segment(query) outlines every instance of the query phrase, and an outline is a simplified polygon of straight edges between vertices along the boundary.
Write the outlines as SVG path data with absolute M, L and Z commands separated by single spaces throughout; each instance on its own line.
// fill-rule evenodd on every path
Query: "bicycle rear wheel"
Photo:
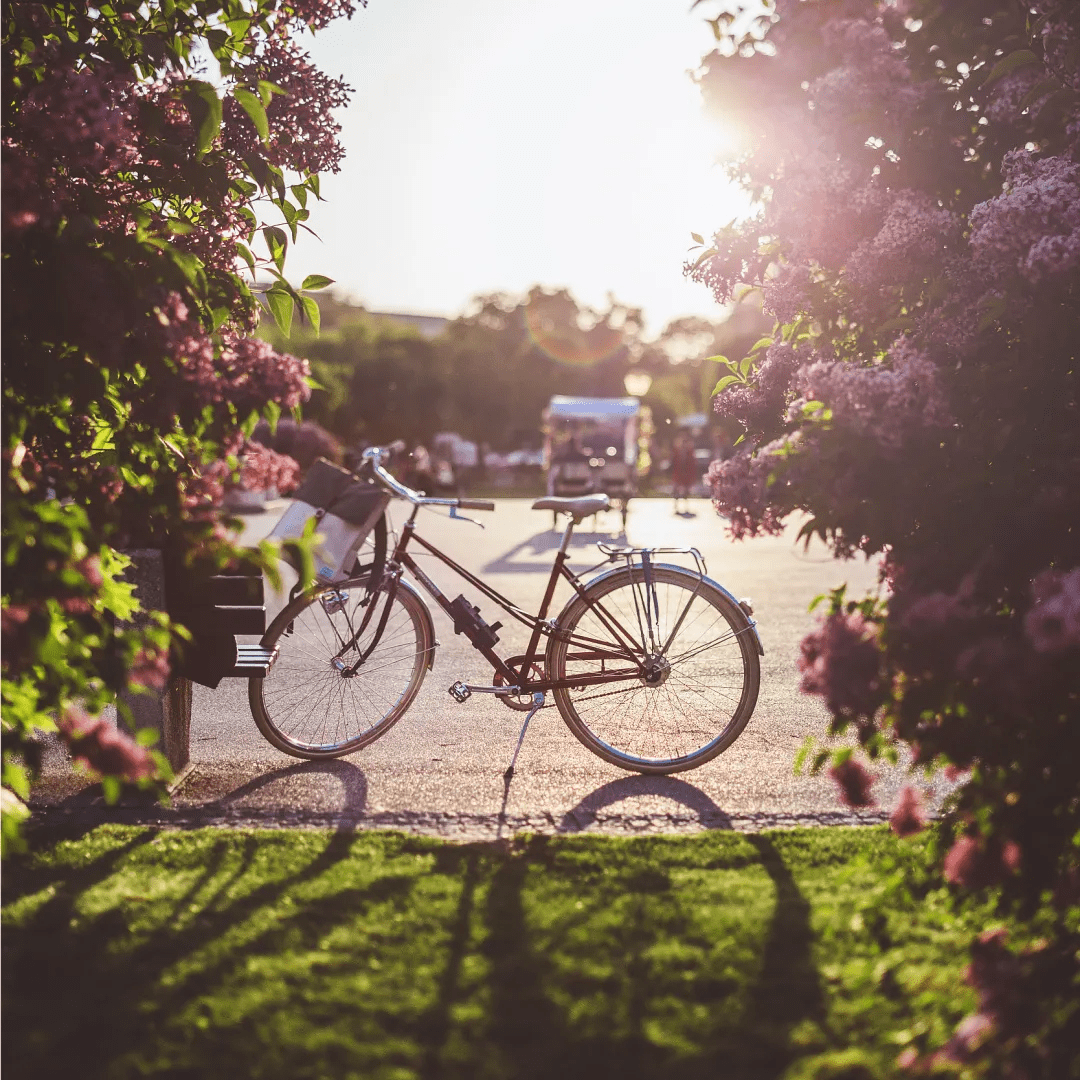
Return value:
M 570 602 L 558 619 L 559 634 L 549 644 L 547 659 L 549 676 L 559 680 L 614 671 L 627 672 L 626 679 L 559 688 L 552 693 L 561 714 L 575 736 L 599 757 L 622 768 L 643 773 L 673 773 L 697 767 L 725 751 L 744 729 L 756 705 L 760 676 L 757 642 L 745 612 L 724 593 L 681 567 L 652 566 L 650 587 L 640 566 L 607 574 Z
M 319 587 L 297 598 L 278 615 L 261 641 L 266 649 L 278 648 L 278 657 L 267 677 L 249 679 L 249 700 L 253 716 L 264 738 L 284 753 L 307 759 L 337 758 L 366 746 L 385 733 L 409 707 L 421 685 L 433 644 L 423 603 L 409 586 L 399 581 L 393 594 L 380 590 L 367 603 L 367 575 L 329 587 Z

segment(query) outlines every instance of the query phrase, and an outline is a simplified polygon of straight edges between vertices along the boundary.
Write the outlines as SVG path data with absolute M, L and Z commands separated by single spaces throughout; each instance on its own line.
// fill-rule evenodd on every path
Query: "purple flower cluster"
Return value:
M 287 455 L 279 453 L 253 440 L 249 440 L 241 458 L 240 485 L 244 490 L 255 492 L 263 492 L 274 490 L 281 494 L 286 494 L 296 488 L 300 481 L 300 467 L 296 460 Z
M 726 460 L 711 462 L 707 476 L 716 509 L 726 517 L 729 533 L 736 539 L 759 535 L 779 535 L 783 530 L 784 511 L 778 512 L 773 505 L 768 488 L 769 477 L 774 466 L 770 451 L 777 448 L 765 447 L 755 455 L 749 452 L 739 453 Z
M 870 791 L 874 779 L 863 765 L 853 758 L 848 758 L 830 768 L 829 775 L 837 784 L 841 799 L 847 806 L 857 809 L 873 807 L 875 803 Z
M 766 279 L 762 292 L 762 310 L 767 314 L 773 315 L 780 324 L 790 324 L 801 314 L 809 310 L 811 306 L 811 275 L 809 267 L 785 263 Z
M 879 230 L 873 237 L 860 243 L 848 259 L 845 272 L 848 280 L 857 288 L 872 291 L 914 279 L 921 280 L 929 276 L 939 265 L 948 248 L 955 244 L 960 234 L 960 221 L 954 213 L 936 204 L 925 194 L 903 189 L 896 193 Z
M 790 418 L 799 419 L 805 402 L 820 401 L 832 411 L 832 425 L 870 440 L 894 454 L 900 452 L 911 435 L 925 429 L 944 428 L 951 419 L 934 363 L 906 338 L 900 338 L 890 349 L 885 361 L 869 367 L 838 361 L 818 361 L 800 368 L 794 380 L 799 396 L 791 407 Z
M 1039 158 L 1029 151 L 1017 150 L 1006 155 L 1002 168 L 1005 184 L 1004 193 L 974 206 L 970 215 L 972 252 L 986 271 L 1006 280 L 1017 272 L 1033 286 L 1069 274 L 1080 265 L 1080 165 L 1062 157 Z
M 172 292 L 155 308 L 157 325 L 148 339 L 147 347 L 159 350 L 173 362 L 196 408 L 228 402 L 244 417 L 254 409 L 260 409 L 268 399 L 275 401 L 285 409 L 291 409 L 310 398 L 308 361 L 288 354 L 279 354 L 265 341 L 224 330 L 216 339 L 191 317 L 181 297 Z

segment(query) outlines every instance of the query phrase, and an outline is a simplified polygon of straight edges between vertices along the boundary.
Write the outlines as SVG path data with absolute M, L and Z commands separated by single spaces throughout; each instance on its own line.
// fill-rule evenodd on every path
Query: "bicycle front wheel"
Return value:
M 279 750 L 296 757 L 311 759 L 337 758 L 368 745 L 389 730 L 411 704 L 423 680 L 433 643 L 422 600 L 400 580 L 392 593 L 382 590 L 367 601 L 367 577 L 362 575 L 330 587 L 320 587 L 297 598 L 277 616 L 261 642 L 265 649 L 278 648 L 278 658 L 266 677 L 249 679 L 249 699 L 253 716 L 263 736 Z
M 558 621 L 559 633 L 548 646 L 548 671 L 552 678 L 572 683 L 552 692 L 560 713 L 577 738 L 601 758 L 624 769 L 645 773 L 673 773 L 697 767 L 725 751 L 744 729 L 756 704 L 760 675 L 757 641 L 745 612 L 722 591 L 688 571 L 672 566 L 653 566 L 648 582 L 640 565 L 606 575 L 569 603 Z M 573 679 L 623 672 L 617 680 L 573 685 Z

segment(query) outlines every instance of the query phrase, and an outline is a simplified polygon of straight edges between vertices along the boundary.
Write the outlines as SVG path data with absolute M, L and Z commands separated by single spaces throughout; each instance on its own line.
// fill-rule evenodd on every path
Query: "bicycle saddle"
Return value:
M 609 497 L 605 494 L 598 494 L 574 498 L 564 497 L 547 497 L 536 500 L 533 504 L 533 509 L 566 513 L 576 518 L 582 518 L 610 509 Z

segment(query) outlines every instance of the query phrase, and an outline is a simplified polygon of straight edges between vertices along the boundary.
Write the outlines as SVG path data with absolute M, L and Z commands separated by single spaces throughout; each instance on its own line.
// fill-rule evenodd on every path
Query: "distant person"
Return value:
M 412 488 L 417 491 L 430 492 L 435 491 L 435 473 L 430 453 L 422 444 L 418 444 L 413 450 L 411 455 L 412 459 L 411 466 L 408 471 Z
M 693 487 L 697 481 L 697 466 L 694 454 L 694 444 L 689 435 L 684 432 L 677 435 L 673 444 L 671 466 L 674 500 L 674 512 L 679 515 L 686 516 L 691 514 L 686 502 Z M 684 504 L 680 510 L 680 502 Z

